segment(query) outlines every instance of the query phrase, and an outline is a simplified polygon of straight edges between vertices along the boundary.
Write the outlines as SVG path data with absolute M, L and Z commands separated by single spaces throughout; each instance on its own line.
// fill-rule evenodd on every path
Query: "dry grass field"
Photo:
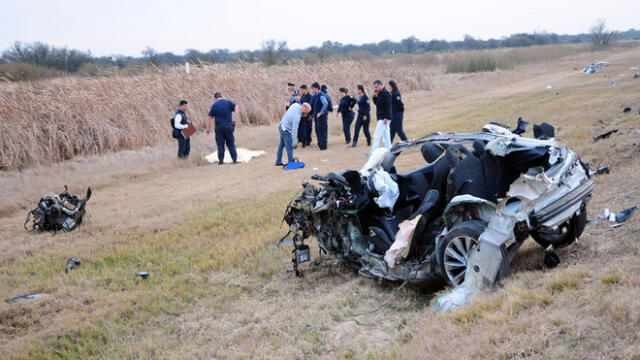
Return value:
M 0 302 L 0 358 L 17 359 L 513 359 L 640 359 L 640 235 L 640 217 L 638 213 L 619 229 L 590 223 L 579 242 L 561 251 L 562 265 L 550 271 L 542 266 L 542 249 L 529 239 L 515 259 L 510 276 L 468 306 L 445 315 L 433 315 L 433 300 L 442 292 L 429 293 L 410 288 L 394 291 L 399 284 L 363 279 L 313 250 L 314 262 L 302 265 L 305 277 L 298 280 L 291 270 L 290 249 L 269 246 L 287 231 L 280 221 L 286 204 L 311 174 L 360 167 L 366 159 L 366 147 L 344 148 L 338 117 L 331 116 L 329 150 L 303 149 L 296 153 L 308 166 L 289 173 L 273 166 L 278 133 L 271 126 L 241 127 L 236 135 L 240 147 L 266 150 L 268 154 L 241 166 L 211 166 L 199 159 L 213 149 L 213 138 L 196 134 L 190 161 L 175 161 L 175 144 L 166 143 L 131 151 L 76 157 L 67 161 L 0 174 L 0 300 L 35 291 L 47 292 L 47 297 L 15 304 Z M 429 75 L 429 90 L 405 91 L 405 127 L 410 138 L 434 131 L 474 131 L 489 120 L 514 124 L 519 115 L 531 123 L 550 122 L 562 140 L 593 166 L 610 165 L 611 174 L 599 177 L 588 211 L 591 219 L 605 207 L 616 210 L 640 204 L 640 114 L 640 79 L 633 79 L 629 67 L 640 63 L 640 51 L 636 48 L 583 54 L 487 73 Z M 86 223 L 70 234 L 30 234 L 21 228 L 26 213 L 44 191 L 61 189 L 65 183 L 78 193 L 90 185 L 94 190 Z M 600 74 L 582 75 L 577 69 L 599 59 L 612 63 Z M 66 275 L 63 270 L 68 257 L 79 257 L 83 264 Z M 614 127 L 620 132 L 595 144 L 591 138 Z M 205 101 L 191 112 L 195 118 L 204 113 Z M 136 271 L 150 271 L 147 280 L 136 279 Z M 630 114 L 622 115 L 625 105 L 634 108 Z M 92 86 L 111 86 L 106 79 Z

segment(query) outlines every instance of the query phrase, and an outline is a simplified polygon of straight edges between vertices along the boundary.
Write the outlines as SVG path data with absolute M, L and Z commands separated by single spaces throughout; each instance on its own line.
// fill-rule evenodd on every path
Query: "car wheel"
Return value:
M 480 236 L 486 228 L 486 224 L 480 221 L 474 220 L 470 220 L 461 223 L 455 226 L 445 235 L 439 248 L 439 255 L 441 272 L 447 282 L 456 287 L 463 283 L 466 274 L 468 258 L 472 249 L 477 245 Z
M 570 220 L 560 225 L 556 231 L 540 231 L 534 230 L 530 233 L 533 239 L 544 248 L 546 248 L 550 245 L 557 249 L 565 247 L 573 243 L 582 233 L 587 223 L 587 213 L 586 206 L 583 202 L 579 214 L 575 214 Z

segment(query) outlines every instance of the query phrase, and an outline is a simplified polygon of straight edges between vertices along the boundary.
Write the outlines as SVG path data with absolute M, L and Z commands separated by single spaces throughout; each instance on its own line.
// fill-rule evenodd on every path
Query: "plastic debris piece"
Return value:
M 136 275 L 137 276 L 142 278 L 145 279 L 149 276 L 149 273 L 145 271 L 141 271 L 143 272 L 137 272 Z
M 617 80 L 610 80 L 610 84 L 612 87 L 616 87 L 617 85 Z
M 616 222 L 624 222 L 631 217 L 632 214 L 640 207 L 636 206 L 635 206 L 621 211 L 615 214 L 615 218 Z
M 593 138 L 594 142 L 596 142 L 602 139 L 605 139 L 609 137 L 613 134 L 618 132 L 618 129 L 614 129 L 614 130 L 609 131 L 596 136 L 596 137 Z
M 80 265 L 81 264 L 81 260 L 78 258 L 77 258 L 73 257 L 75 258 L 70 258 L 67 260 L 67 264 L 65 268 L 65 272 L 67 273 L 73 269 L 75 267 Z
M 557 267 L 561 262 L 561 260 L 559 256 L 552 246 L 551 245 L 545 249 L 544 254 L 544 263 L 547 268 L 551 269 Z
M 20 302 L 28 300 L 37 299 L 37 298 L 49 296 L 49 295 L 45 293 L 41 293 L 35 292 L 33 293 L 26 294 L 24 295 L 18 296 L 5 300 L 8 303 L 13 303 Z

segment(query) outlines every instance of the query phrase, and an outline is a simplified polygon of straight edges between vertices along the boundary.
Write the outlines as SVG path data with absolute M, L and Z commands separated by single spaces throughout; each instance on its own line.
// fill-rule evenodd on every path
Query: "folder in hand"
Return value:
M 193 135 L 196 131 L 196 130 L 195 126 L 191 123 L 189 123 L 187 128 L 182 130 L 181 132 L 183 136 L 185 139 L 188 138 Z

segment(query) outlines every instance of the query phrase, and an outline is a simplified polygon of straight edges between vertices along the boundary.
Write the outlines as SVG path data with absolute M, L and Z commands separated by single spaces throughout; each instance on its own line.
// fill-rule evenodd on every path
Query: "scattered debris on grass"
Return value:
M 594 219 L 594 223 L 598 224 L 604 220 L 610 223 L 612 228 L 618 227 L 623 225 L 632 215 L 636 210 L 640 209 L 640 206 L 634 206 L 623 210 L 617 213 L 612 212 L 607 208 L 604 209 L 603 213 L 599 215 Z
M 561 259 L 557 253 L 554 249 L 552 245 L 549 245 L 544 251 L 544 264 L 547 268 L 551 269 L 556 267 L 561 263 Z
M 600 61 L 583 68 L 580 72 L 587 74 L 592 74 L 598 72 L 598 69 L 600 69 L 609 65 L 609 63 L 607 62 Z
M 29 230 L 26 225 L 32 220 L 32 226 L 31 231 L 51 231 L 56 232 L 62 230 L 66 232 L 73 230 L 82 223 L 86 210 L 85 211 L 86 202 L 90 199 L 92 192 L 90 186 L 87 190 L 85 198 L 81 199 L 76 195 L 69 194 L 67 185 L 62 193 L 58 194 L 51 192 L 46 193 L 40 200 L 37 207 L 28 213 L 24 226 L 25 230 Z
M 49 295 L 45 293 L 35 292 L 33 293 L 26 294 L 24 295 L 18 296 L 5 300 L 8 303 L 13 303 L 25 301 L 39 298 L 49 296 Z
M 70 272 L 73 268 L 80 265 L 81 264 L 81 260 L 78 258 L 72 257 L 74 258 L 69 258 L 67 261 L 67 266 L 66 264 L 65 271 L 66 273 Z
M 142 272 L 137 272 L 136 275 L 137 276 L 143 279 L 146 279 L 149 275 L 149 273 L 145 271 L 140 271 Z
M 589 175 L 590 177 L 596 175 L 610 174 L 609 173 L 609 167 L 607 166 L 602 166 L 595 170 L 593 170 L 589 168 Z
M 596 136 L 593 140 L 596 142 L 602 139 L 605 139 L 609 137 L 613 134 L 618 132 L 619 130 L 617 129 L 613 129 L 615 130 L 612 130 Z

